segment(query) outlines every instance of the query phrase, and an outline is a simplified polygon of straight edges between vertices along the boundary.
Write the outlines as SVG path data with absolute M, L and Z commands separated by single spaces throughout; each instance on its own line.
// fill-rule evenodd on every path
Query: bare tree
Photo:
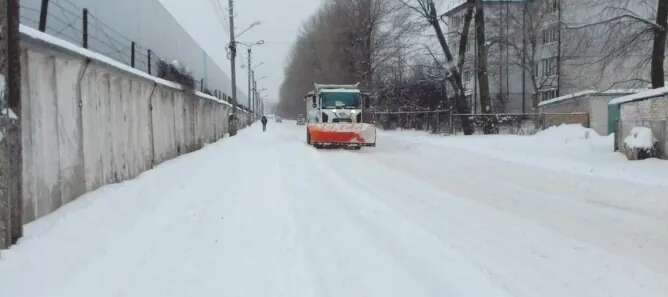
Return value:
M 464 22 L 462 31 L 460 34 L 459 42 L 458 61 L 458 69 L 463 69 L 465 61 L 466 55 L 466 51 L 468 44 L 469 33 L 470 29 L 470 25 L 473 18 L 473 14 L 475 6 L 473 4 L 474 0 L 467 0 L 466 4 L 466 11 L 464 17 Z
M 657 9 L 657 18 L 656 22 L 657 26 L 653 26 L 654 38 L 652 55 L 651 74 L 652 86 L 655 88 L 663 87 L 665 83 L 664 67 L 667 36 L 668 24 L 668 1 L 664 0 L 658 0 Z
M 557 63 L 541 63 L 547 58 L 554 58 L 545 56 L 546 52 L 553 55 L 561 54 L 560 62 L 568 61 L 568 57 L 564 53 L 560 53 L 553 47 L 558 47 L 556 36 L 559 32 L 558 22 L 553 22 L 554 16 L 554 10 L 548 5 L 554 5 L 548 1 L 536 1 L 532 3 L 527 1 L 523 3 L 520 9 L 506 15 L 506 19 L 492 18 L 490 26 L 502 26 L 505 21 L 509 27 L 509 35 L 502 39 L 488 40 L 488 46 L 499 43 L 510 48 L 511 57 L 508 62 L 511 66 L 518 67 L 526 77 L 525 81 L 530 84 L 528 88 L 531 95 L 533 108 L 536 108 L 539 102 L 539 92 L 547 88 L 556 88 L 558 83 L 556 78 L 552 75 L 545 75 L 550 73 L 557 74 Z
M 457 113 L 464 114 L 470 113 L 470 108 L 465 96 L 465 91 L 462 80 L 462 76 L 457 64 L 451 51 L 441 27 L 439 20 L 439 16 L 433 0 L 415 0 L 416 4 L 409 3 L 403 0 L 398 0 L 415 11 L 433 27 L 436 36 L 446 58 L 446 68 L 449 74 L 448 80 L 455 92 L 455 109 Z M 461 118 L 463 130 L 466 135 L 471 135 L 474 131 L 473 126 L 467 116 Z
M 580 35 L 577 39 L 577 45 L 574 49 L 584 55 L 596 55 L 597 59 L 589 59 L 586 65 L 600 65 L 599 73 L 602 78 L 616 77 L 609 85 L 623 84 L 635 87 L 650 84 L 655 88 L 664 86 L 665 77 L 664 70 L 666 43 L 666 33 L 668 14 L 668 3 L 664 0 L 590 0 L 583 5 L 588 5 L 587 9 L 596 12 L 584 22 L 573 22 L 566 20 L 565 28 Z
M 383 75 L 377 72 L 402 54 L 404 47 L 402 43 L 418 33 L 416 23 L 407 16 L 409 10 L 396 1 L 388 0 L 327 0 L 316 14 L 305 24 L 286 67 L 286 79 L 282 85 L 280 110 L 284 116 L 293 116 L 298 113 L 303 113 L 304 105 L 301 99 L 312 87 L 313 82 L 347 83 L 360 82 L 367 92 L 377 93 L 382 86 L 381 80 Z
M 486 32 L 484 7 L 481 0 L 475 0 L 475 19 L 476 31 L 477 55 L 478 63 L 476 71 L 478 77 L 479 85 L 480 101 L 483 113 L 493 113 L 490 95 L 488 69 L 488 65 L 487 61 L 488 55 L 487 44 L 485 36 L 485 30 Z M 489 132 L 489 127 L 485 127 L 485 132 Z

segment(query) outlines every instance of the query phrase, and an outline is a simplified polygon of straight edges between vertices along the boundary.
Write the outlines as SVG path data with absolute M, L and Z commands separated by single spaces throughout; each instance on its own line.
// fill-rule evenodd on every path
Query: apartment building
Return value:
M 605 90 L 615 88 L 637 88 L 645 86 L 644 78 L 649 74 L 649 65 L 643 65 L 643 51 L 651 49 L 651 44 L 645 40 L 638 40 L 634 47 L 621 55 L 610 57 L 603 53 L 606 47 L 612 44 L 616 35 L 613 31 L 618 30 L 621 35 L 630 33 L 603 26 L 591 27 L 583 26 L 613 16 L 609 7 L 619 2 L 620 7 L 633 11 L 640 16 L 652 14 L 651 7 L 634 1 L 608 0 L 484 0 L 486 27 L 486 44 L 488 48 L 488 68 L 491 97 L 495 112 L 513 113 L 534 111 L 538 103 L 564 95 L 584 90 Z M 468 98 L 475 112 L 480 112 L 478 87 L 475 25 L 472 20 L 465 56 L 465 62 L 462 71 Z M 454 0 L 449 3 L 442 17 L 447 26 L 448 41 L 456 55 L 464 25 L 467 8 L 464 0 Z

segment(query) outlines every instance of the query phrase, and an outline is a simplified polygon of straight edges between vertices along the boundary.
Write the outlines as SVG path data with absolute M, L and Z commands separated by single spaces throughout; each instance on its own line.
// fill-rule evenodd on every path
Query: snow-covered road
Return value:
M 2 252 L 0 263 L 0 297 L 156 296 L 360 296 L 597 296 L 668 296 L 668 167 L 661 161 L 630 163 L 609 155 L 602 163 L 589 164 L 572 150 L 561 159 L 553 154 L 498 153 L 513 149 L 511 144 L 543 142 L 536 137 L 505 137 L 441 138 L 416 133 L 386 132 L 379 134 L 379 146 L 360 151 L 316 150 L 304 144 L 304 128 L 289 122 L 272 124 L 264 135 L 257 126 L 199 151 L 164 164 L 132 181 L 103 188 L 26 227 L 26 237 L 11 250 Z

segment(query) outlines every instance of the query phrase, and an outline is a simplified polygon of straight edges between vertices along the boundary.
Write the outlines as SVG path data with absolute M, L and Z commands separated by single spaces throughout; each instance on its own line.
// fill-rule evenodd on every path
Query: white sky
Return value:
M 236 27 L 238 32 L 244 29 L 257 20 L 263 23 L 241 37 L 239 41 L 251 43 L 260 40 L 266 41 L 263 46 L 253 48 L 254 53 L 253 57 L 254 63 L 264 62 L 264 64 L 256 69 L 256 78 L 267 76 L 264 80 L 258 81 L 258 88 L 267 88 L 266 97 L 267 101 L 277 101 L 280 85 L 283 80 L 284 68 L 287 56 L 301 26 L 317 9 L 321 1 L 317 0 L 235 0 Z M 230 69 L 229 62 L 226 57 L 226 48 L 229 41 L 227 5 L 227 0 L 160 0 L 192 36 L 223 69 L 229 75 Z M 247 64 L 246 48 L 239 48 L 237 71 L 238 75 L 237 83 L 242 93 L 247 93 L 247 68 L 241 68 L 239 64 Z M 216 12 L 215 1 L 219 1 L 224 11 L 220 16 Z M 225 20 L 220 20 L 221 15 Z

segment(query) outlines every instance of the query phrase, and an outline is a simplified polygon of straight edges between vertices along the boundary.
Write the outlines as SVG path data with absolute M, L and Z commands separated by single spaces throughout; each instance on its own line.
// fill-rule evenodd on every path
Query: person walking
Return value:
M 266 132 L 266 128 L 268 120 L 267 120 L 266 116 L 263 115 L 261 119 L 261 121 L 263 128 L 263 132 Z

